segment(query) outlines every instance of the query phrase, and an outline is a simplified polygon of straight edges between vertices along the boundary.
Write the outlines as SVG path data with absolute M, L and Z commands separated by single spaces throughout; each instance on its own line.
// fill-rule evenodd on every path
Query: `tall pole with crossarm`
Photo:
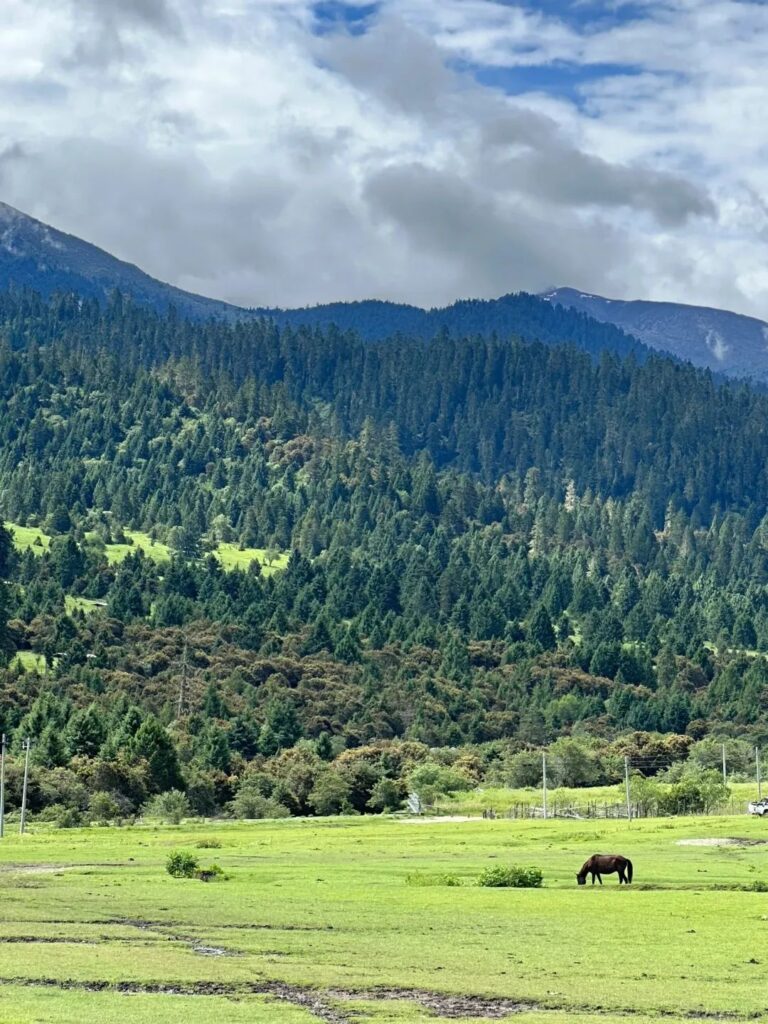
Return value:
M 6 736 L 3 732 L 0 747 L 0 838 L 4 837 L 5 796 L 5 767 L 6 745 Z

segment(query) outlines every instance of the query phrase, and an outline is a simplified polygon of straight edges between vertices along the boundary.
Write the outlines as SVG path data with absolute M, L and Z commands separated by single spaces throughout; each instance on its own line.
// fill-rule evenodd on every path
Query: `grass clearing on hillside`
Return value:
M 117 564 L 123 561 L 129 554 L 133 554 L 139 549 L 143 551 L 145 555 L 160 563 L 169 561 L 171 557 L 171 549 L 166 545 L 151 538 L 149 534 L 139 531 L 124 530 L 125 537 L 129 539 L 130 543 L 122 544 L 105 544 L 105 549 L 107 560 L 110 564 Z
M 36 672 L 41 675 L 45 674 L 46 666 L 46 660 L 44 655 L 31 651 L 25 650 L 16 652 L 11 662 L 11 666 L 16 663 L 27 672 Z
M 37 527 L 22 526 L 6 520 L 4 526 L 12 533 L 14 546 L 18 551 L 24 551 L 31 549 L 34 553 L 41 554 L 49 548 L 51 540 L 50 536 Z
M 268 576 L 288 566 L 289 552 L 269 552 L 269 563 L 267 565 L 268 549 L 258 548 L 239 548 L 236 544 L 228 543 L 220 543 L 213 553 L 225 570 L 231 570 L 236 568 L 245 569 L 254 561 L 259 561 L 263 575 Z
M 512 1005 L 526 1024 L 654 1019 L 661 1012 L 673 1020 L 718 1013 L 742 1019 L 765 1013 L 763 976 L 768 922 L 768 895 L 745 888 L 768 877 L 768 830 L 764 822 L 743 818 L 698 818 L 634 822 L 480 821 L 422 824 L 390 819 L 331 819 L 33 832 L 25 837 L 9 834 L 0 843 L 0 946 L 7 953 L 0 964 L 3 1020 L 119 1021 L 122 1006 L 136 1022 L 176 1021 L 181 1011 L 192 1024 L 205 1013 L 224 1021 L 256 1020 L 300 1024 L 307 1020 L 424 1022 L 441 1013 L 468 1020 L 504 1015 Z M 214 835 L 222 844 L 214 853 L 230 880 L 210 884 L 167 876 L 164 866 L 170 850 L 190 849 Z M 607 875 L 603 887 L 577 887 L 574 874 L 590 853 L 622 852 L 634 861 L 636 886 L 620 887 Z M 537 864 L 545 874 L 543 889 L 488 889 L 472 884 L 484 867 Z M 459 876 L 461 887 L 409 886 L 405 879 L 417 872 Z M 679 840 L 732 837 L 758 842 L 754 845 L 680 845 Z
M 78 596 L 65 595 L 65 610 L 70 614 L 75 610 L 83 611 L 86 615 L 105 607 L 107 603 L 105 600 L 95 600 Z

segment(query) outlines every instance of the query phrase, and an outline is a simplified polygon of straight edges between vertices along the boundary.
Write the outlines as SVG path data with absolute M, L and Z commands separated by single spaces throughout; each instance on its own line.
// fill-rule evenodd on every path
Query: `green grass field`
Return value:
M 35 672 L 41 675 L 44 674 L 46 666 L 45 656 L 41 654 L 26 650 L 24 651 L 18 651 L 13 658 L 11 664 L 17 663 L 25 672 Z
M 240 548 L 235 544 L 221 542 L 212 553 L 226 570 L 245 569 L 256 560 L 260 563 L 263 574 L 268 576 L 284 568 L 288 564 L 289 551 L 269 552 L 262 548 Z M 105 545 L 105 555 L 109 564 L 117 564 L 139 549 L 159 564 L 170 560 L 173 551 L 167 545 L 152 539 L 147 532 L 125 530 L 124 534 L 130 543 Z M 50 547 L 51 537 L 39 528 L 23 526 L 7 521 L 5 525 L 12 533 L 16 549 L 20 551 L 30 550 L 40 555 Z M 85 599 L 69 599 L 79 602 L 77 606 L 89 613 L 97 606 Z
M 285 1024 L 391 1022 L 418 1024 L 442 1015 L 473 1021 L 513 1012 L 522 1024 L 608 1023 L 722 1017 L 734 1020 L 758 1019 L 767 1012 L 764 977 L 768 931 L 768 893 L 749 890 L 756 883 L 768 883 L 768 822 L 735 817 L 623 822 L 408 821 L 362 818 L 52 831 L 0 841 L 0 1021 L 78 1022 L 253 1021 Z M 635 862 L 635 885 L 621 888 L 608 876 L 603 887 L 576 887 L 574 874 L 586 857 L 597 851 L 622 852 Z M 510 863 L 540 865 L 545 887 L 538 890 L 483 889 L 471 883 L 485 867 Z M 226 882 L 171 879 L 163 869 L 169 850 L 194 850 L 203 864 L 215 860 L 230 876 Z M 408 884 L 408 875 L 435 882 L 448 873 L 464 884 Z M 222 846 L 197 850 L 197 843 L 214 836 Z M 713 845 L 727 838 L 740 840 L 732 845 Z
M 231 570 L 236 568 L 245 569 L 254 561 L 259 561 L 263 574 L 268 576 L 285 567 L 288 562 L 289 552 L 279 552 L 270 557 L 268 565 L 267 549 L 255 548 L 248 548 L 240 549 L 237 545 L 221 542 L 214 552 L 214 556 L 219 560 L 224 569 Z
M 13 534 L 13 542 L 16 549 L 20 551 L 25 551 L 31 548 L 33 552 L 42 554 L 50 545 L 50 536 L 44 533 L 41 529 L 34 527 L 21 526 L 12 522 L 6 521 L 4 525 Z
M 171 550 L 164 544 L 151 538 L 149 534 L 138 531 L 125 530 L 124 534 L 131 542 L 126 544 L 106 544 L 105 549 L 107 560 L 110 564 L 116 564 L 121 562 L 130 554 L 132 554 L 141 549 L 147 556 L 160 563 L 169 561 L 171 556 Z

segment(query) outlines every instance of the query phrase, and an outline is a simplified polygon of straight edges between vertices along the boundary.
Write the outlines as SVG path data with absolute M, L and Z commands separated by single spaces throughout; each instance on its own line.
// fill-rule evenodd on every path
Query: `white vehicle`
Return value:
M 748 813 L 753 815 L 762 816 L 768 816 L 768 798 L 762 798 L 764 799 L 748 803 Z

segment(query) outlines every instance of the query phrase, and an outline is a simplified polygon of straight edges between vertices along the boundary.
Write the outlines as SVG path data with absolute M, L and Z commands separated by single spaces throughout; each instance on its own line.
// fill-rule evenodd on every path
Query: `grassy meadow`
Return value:
M 521 1024 L 677 1020 L 717 1015 L 741 1021 L 766 1014 L 764 977 L 768 923 L 768 874 L 768 822 L 740 817 L 640 821 L 422 821 L 352 818 L 70 830 L 41 830 L 23 837 L 8 833 L 0 843 L 0 1022 L 139 1022 L 256 1021 L 276 1024 L 422 1022 L 444 1016 L 470 1020 L 514 1014 Z M 592 852 L 622 852 L 634 861 L 635 885 L 622 888 L 608 875 L 604 887 L 577 887 L 574 873 Z M 473 883 L 484 867 L 514 863 L 542 868 L 543 889 L 483 889 Z M 216 883 L 170 878 L 163 868 L 170 850 L 194 851 L 203 865 L 216 861 L 229 877 Z
M 236 544 L 221 542 L 211 552 L 225 570 L 246 569 L 255 561 L 259 561 L 263 574 L 268 576 L 286 567 L 289 557 L 289 551 L 273 551 L 262 548 L 241 548 Z M 104 548 L 105 556 L 109 564 L 119 564 L 130 554 L 140 550 L 148 557 L 159 563 L 169 562 L 173 551 L 165 544 L 153 539 L 148 533 L 125 529 L 124 533 L 127 543 L 106 544 Z M 15 548 L 19 551 L 31 550 L 36 554 L 42 554 L 50 548 L 51 537 L 38 527 L 27 527 L 6 520 L 5 527 L 11 531 Z M 69 598 L 68 602 L 70 611 L 76 606 L 87 612 L 94 610 L 99 604 L 82 598 Z

